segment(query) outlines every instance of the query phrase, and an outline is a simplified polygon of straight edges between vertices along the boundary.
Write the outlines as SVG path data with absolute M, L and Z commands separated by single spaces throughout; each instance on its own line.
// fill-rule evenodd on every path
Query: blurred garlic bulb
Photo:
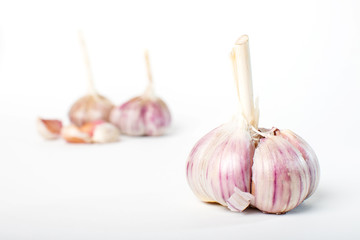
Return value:
M 149 83 L 147 88 L 143 95 L 131 99 L 120 106 L 113 109 L 110 116 L 110 122 L 117 126 L 121 131 L 123 133 L 127 135 L 138 136 L 156 136 L 163 135 L 168 128 L 171 122 L 171 117 L 170 112 L 165 102 L 154 94 L 152 76 L 149 61 L 148 53 L 146 50 L 145 56 L 147 67 Z
M 62 122 L 58 120 L 53 120 L 37 118 L 37 129 L 40 135 L 46 139 L 49 140 L 51 140 L 59 138 L 61 132 L 62 126 Z
M 113 105 L 108 99 L 103 96 L 99 95 L 95 89 L 88 55 L 84 39 L 81 32 L 79 32 L 80 41 L 82 48 L 88 76 L 88 94 L 82 97 L 75 102 L 70 109 L 69 114 L 70 121 L 76 125 L 80 126 L 88 122 L 92 122 L 98 120 L 103 120 L 108 121 L 110 113 L 113 107 Z
M 188 183 L 197 197 L 206 202 L 217 202 L 233 211 L 242 211 L 251 205 L 264 212 L 280 214 L 289 211 L 297 206 L 313 193 L 317 188 L 319 180 L 319 165 L 316 155 L 309 145 L 301 138 L 289 130 L 281 130 L 274 128 L 270 130 L 258 128 L 259 110 L 253 99 L 253 95 L 248 42 L 248 37 L 244 35 L 238 39 L 232 53 L 234 75 L 241 111 L 229 122 L 213 130 L 198 141 L 188 157 L 186 170 Z

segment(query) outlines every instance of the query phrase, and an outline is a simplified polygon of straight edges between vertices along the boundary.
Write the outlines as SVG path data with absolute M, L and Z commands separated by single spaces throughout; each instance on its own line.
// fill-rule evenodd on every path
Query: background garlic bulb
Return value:
M 140 96 L 131 99 L 120 106 L 113 109 L 110 116 L 110 122 L 117 126 L 124 134 L 135 136 L 154 136 L 163 135 L 168 128 L 171 122 L 171 117 L 170 112 L 165 102 L 154 94 L 152 76 L 149 61 L 148 53 L 146 50 L 145 54 L 149 83 L 145 92 Z
M 279 130 L 275 128 L 270 130 L 258 129 L 259 110 L 253 99 L 253 95 L 248 41 L 248 37 L 244 35 L 238 39 L 231 54 L 233 63 L 234 75 L 241 111 L 230 121 L 213 130 L 198 141 L 192 150 L 187 161 L 187 180 L 192 190 L 199 199 L 206 202 L 217 202 L 233 211 L 244 211 L 250 204 L 264 212 L 280 214 L 295 208 L 316 190 L 319 180 L 319 165 L 315 153 L 305 141 L 290 130 Z
M 95 89 L 88 55 L 84 39 L 81 32 L 79 32 L 80 41 L 82 48 L 88 76 L 88 89 L 89 93 L 76 101 L 71 107 L 68 115 L 71 122 L 78 126 L 80 126 L 88 122 L 99 120 L 103 120 L 108 121 L 110 113 L 113 107 L 113 105 L 108 99 L 103 96 L 99 95 Z

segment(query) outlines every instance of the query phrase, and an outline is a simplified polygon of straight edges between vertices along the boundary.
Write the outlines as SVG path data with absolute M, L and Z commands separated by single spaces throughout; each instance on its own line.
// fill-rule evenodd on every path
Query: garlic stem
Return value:
M 253 126 L 257 127 L 258 119 L 257 114 L 255 110 L 253 96 L 253 92 L 252 81 L 250 60 L 249 45 L 249 40 L 247 35 L 243 35 L 236 41 L 235 45 L 232 50 L 231 54 L 233 66 L 234 74 L 238 96 L 241 106 L 241 111 L 243 115 L 249 124 Z
M 153 85 L 153 81 L 151 68 L 150 63 L 148 50 L 146 49 L 144 53 L 146 66 L 147 74 L 149 82 L 144 94 L 145 97 L 152 98 L 154 97 Z
M 93 77 L 91 66 L 87 49 L 83 34 L 81 30 L 79 30 L 78 33 L 79 39 L 83 54 L 84 61 L 86 68 L 88 79 L 88 90 L 91 95 L 97 95 L 97 93 L 95 89 Z
M 149 82 L 149 84 L 152 84 L 153 82 L 152 74 L 150 64 L 149 55 L 148 50 L 145 50 L 144 54 L 145 56 L 145 60 L 146 64 L 147 74 Z

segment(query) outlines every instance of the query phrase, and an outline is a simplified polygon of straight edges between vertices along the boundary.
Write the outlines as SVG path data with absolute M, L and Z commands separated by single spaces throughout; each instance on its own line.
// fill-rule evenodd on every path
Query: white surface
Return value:
M 358 223 L 360 211 L 359 143 L 360 35 L 359 1 L 236 1 L 203 2 L 197 1 L 162 2 L 154 1 L 132 2 L 88 1 L 0 1 L 0 8 L 0 149 L 0 239 L 226 239 L 355 239 L 360 238 Z M 296 209 L 284 215 L 267 215 L 255 210 L 248 210 L 244 213 L 233 213 L 218 205 L 202 203 L 196 199 L 187 185 L 185 175 L 185 161 L 192 147 L 201 136 L 231 118 L 237 104 L 229 55 L 233 42 L 243 33 L 249 34 L 255 95 L 260 97 L 260 126 L 292 129 L 312 145 L 320 159 L 321 179 L 317 192 Z M 69 145 L 60 140 L 52 142 L 42 140 L 36 133 L 35 120 L 38 115 L 65 119 L 70 104 L 86 91 L 85 72 L 77 36 L 77 27 L 83 28 L 88 45 L 96 84 L 99 91 L 118 104 L 145 90 L 146 76 L 142 50 L 149 47 L 157 93 L 166 100 L 174 116 L 174 123 L 168 136 L 156 138 L 135 138 L 123 137 L 121 142 L 107 145 Z

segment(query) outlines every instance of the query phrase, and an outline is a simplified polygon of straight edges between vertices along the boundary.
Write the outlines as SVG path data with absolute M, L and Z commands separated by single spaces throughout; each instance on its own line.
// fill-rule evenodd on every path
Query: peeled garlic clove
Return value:
M 287 140 L 279 136 L 270 136 L 260 140 L 258 147 L 256 148 L 253 160 L 252 175 L 253 186 L 252 193 L 255 197 L 253 205 L 262 211 L 268 213 L 275 213 L 279 214 L 289 211 L 297 206 L 306 198 L 309 193 L 310 185 L 310 173 L 309 168 L 301 153 Z
M 113 109 L 110 118 L 110 122 L 117 126 L 124 134 L 135 136 L 156 136 L 163 135 L 168 128 L 171 122 L 171 116 L 168 108 L 166 104 L 159 98 L 147 98 L 142 96 L 140 97 L 136 97 L 130 100 L 119 107 Z
M 86 123 L 95 121 L 100 120 L 108 121 L 110 113 L 113 107 L 113 105 L 109 100 L 102 96 L 97 94 L 90 94 L 85 96 L 84 96 L 75 102 L 72 106 L 69 112 L 69 117 L 71 122 L 78 126 L 81 126 Z
M 96 143 L 104 143 L 115 142 L 119 140 L 120 133 L 117 127 L 109 123 L 104 123 L 97 125 L 94 130 L 92 138 L 92 141 Z
M 186 172 L 189 185 L 197 197 L 206 202 L 217 202 L 225 206 L 228 205 L 227 201 L 234 193 L 236 188 L 241 191 L 249 193 L 251 185 L 251 166 L 255 147 L 248 132 L 240 122 L 235 119 L 215 129 L 199 140 L 192 150 L 188 158 Z
M 62 126 L 62 122 L 58 120 L 51 120 L 38 118 L 37 121 L 37 127 L 39 134 L 45 138 L 46 139 L 51 140 L 59 138 L 61 132 Z
M 70 125 L 62 128 L 61 135 L 68 143 L 91 143 L 91 138 L 90 134 L 81 131 L 76 125 L 72 124 Z
M 310 173 L 310 186 L 309 193 L 307 197 L 311 196 L 315 191 L 319 183 L 320 175 L 320 169 L 318 160 L 316 155 L 314 151 L 308 143 L 303 139 L 299 136 L 293 132 L 289 130 L 281 130 L 276 131 L 276 135 L 278 135 L 282 137 L 288 141 L 298 150 L 299 150 L 308 166 Z

